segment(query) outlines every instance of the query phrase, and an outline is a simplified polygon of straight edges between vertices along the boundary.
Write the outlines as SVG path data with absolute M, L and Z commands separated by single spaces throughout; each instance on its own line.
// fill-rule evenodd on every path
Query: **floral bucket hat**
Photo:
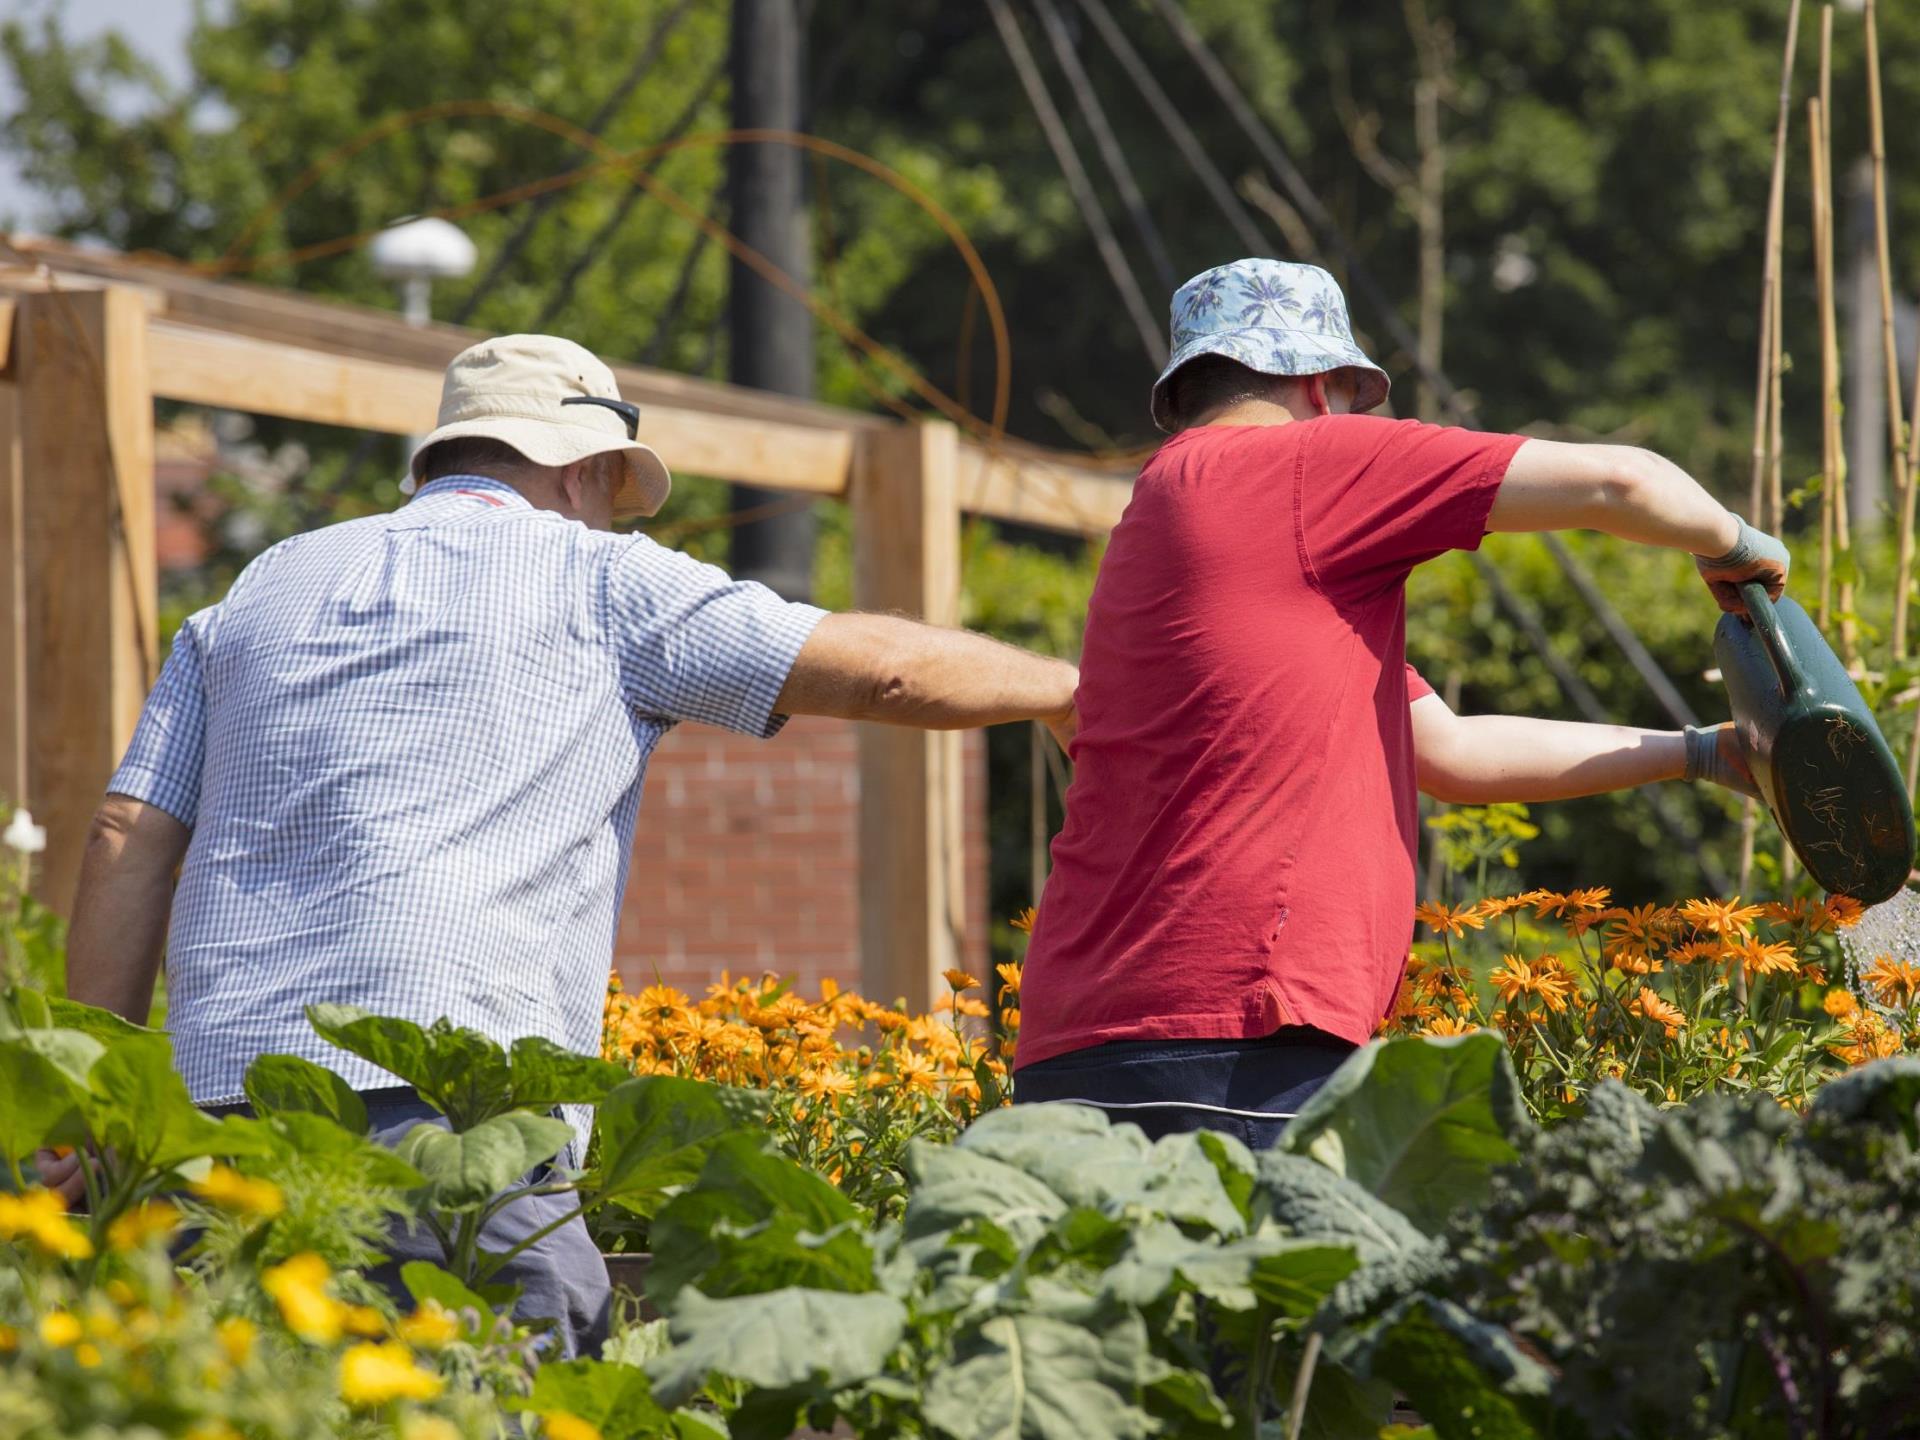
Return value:
M 1163 430 L 1172 430 L 1166 392 L 1168 379 L 1185 363 L 1207 353 L 1226 356 L 1260 373 L 1277 376 L 1311 376 L 1351 366 L 1359 375 L 1354 411 L 1369 411 L 1385 401 L 1390 387 L 1387 374 L 1361 351 L 1352 338 L 1344 296 L 1332 275 L 1317 266 L 1252 257 L 1216 267 L 1189 280 L 1176 291 L 1171 306 L 1171 358 L 1152 389 L 1150 404 L 1153 421 Z

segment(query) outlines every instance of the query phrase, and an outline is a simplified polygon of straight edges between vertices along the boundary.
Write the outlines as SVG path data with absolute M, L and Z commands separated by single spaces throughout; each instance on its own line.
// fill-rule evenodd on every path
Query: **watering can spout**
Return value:
M 1904 887 L 1916 854 L 1913 813 L 1901 770 L 1855 684 L 1804 609 L 1791 599 L 1771 600 L 1763 586 L 1751 582 L 1740 589 L 1751 619 L 1723 615 L 1715 634 L 1714 651 L 1724 677 L 1742 752 L 1772 814 L 1810 875 L 1828 891 L 1875 905 Z

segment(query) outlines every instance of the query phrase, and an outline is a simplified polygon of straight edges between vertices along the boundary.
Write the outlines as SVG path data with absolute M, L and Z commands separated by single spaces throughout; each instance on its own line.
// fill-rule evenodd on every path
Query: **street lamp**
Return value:
M 442 219 L 429 217 L 401 222 L 379 233 L 369 245 L 369 255 L 376 272 L 399 284 L 404 318 L 412 326 L 424 326 L 431 320 L 430 293 L 433 279 L 457 279 L 470 273 L 478 256 L 474 244 L 459 228 Z

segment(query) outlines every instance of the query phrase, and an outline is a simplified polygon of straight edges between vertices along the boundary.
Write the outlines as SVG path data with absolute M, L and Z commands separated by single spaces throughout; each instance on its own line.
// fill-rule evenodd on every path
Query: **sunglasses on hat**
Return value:
M 624 422 L 630 440 L 636 440 L 641 411 L 639 405 L 629 402 L 592 396 L 569 396 L 560 401 L 562 406 L 583 404 L 603 407 L 616 413 Z

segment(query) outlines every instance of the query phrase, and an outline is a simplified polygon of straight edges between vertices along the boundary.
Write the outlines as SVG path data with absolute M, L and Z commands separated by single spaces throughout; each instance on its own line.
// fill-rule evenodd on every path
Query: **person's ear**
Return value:
M 1308 402 L 1316 416 L 1326 416 L 1333 413 L 1327 392 L 1326 377 L 1323 373 L 1306 377 L 1306 387 Z

